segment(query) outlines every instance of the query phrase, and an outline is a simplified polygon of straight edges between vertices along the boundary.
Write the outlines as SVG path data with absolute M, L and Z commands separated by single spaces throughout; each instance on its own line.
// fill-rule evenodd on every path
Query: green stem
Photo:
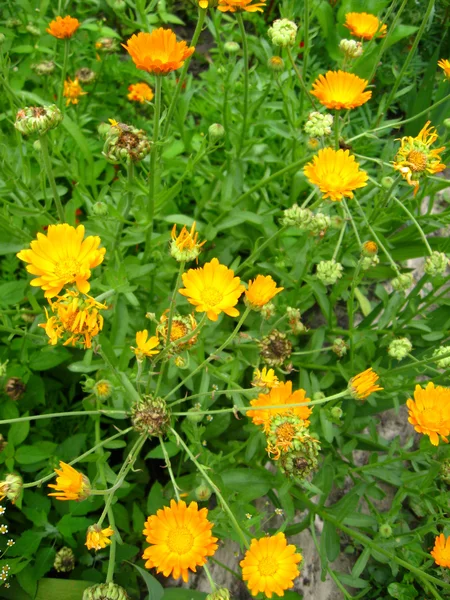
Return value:
M 243 117 L 242 128 L 237 153 L 238 159 L 241 154 L 245 142 L 247 131 L 248 105 L 249 91 L 249 66 L 248 47 L 248 43 L 244 24 L 241 12 L 236 12 L 236 19 L 238 23 L 240 31 L 243 49 L 244 71 L 243 109 Z
M 303 29 L 304 33 L 303 38 L 304 45 L 303 50 L 303 56 L 302 79 L 304 80 L 307 73 L 308 62 L 309 54 L 309 23 L 310 11 L 309 0 L 304 0 L 304 20 Z M 302 110 L 300 108 L 300 114 L 302 114 Z
M 356 239 L 358 243 L 359 247 L 361 247 L 361 241 L 358 230 L 355 223 L 347 204 L 347 203 L 344 197 L 342 200 L 342 204 L 344 208 L 345 213 L 352 226 Z
M 227 514 L 236 532 L 239 536 L 246 548 L 249 549 L 250 546 L 247 538 L 244 532 L 239 525 L 233 513 L 226 502 L 219 489 L 209 476 L 206 471 L 205 467 L 199 463 L 194 455 L 179 435 L 174 429 L 170 428 L 170 430 L 176 439 L 178 444 L 181 446 L 207 482 L 214 491 L 218 499 L 221 503 L 223 509 Z
M 435 4 L 435 0 L 429 0 L 425 14 L 422 19 L 420 27 L 406 59 L 403 63 L 402 68 L 399 74 L 384 106 L 383 115 L 387 112 L 403 79 L 404 75 L 407 70 L 414 55 L 420 40 L 428 23 L 429 18 Z
M 0 331 L 26 337 L 32 338 L 39 341 L 43 342 L 43 337 L 39 335 L 29 333 L 28 331 L 25 331 L 18 328 L 13 328 L 2 325 L 0 325 Z
M 206 313 L 204 313 L 201 319 L 196 328 L 181 338 L 173 342 L 168 346 L 161 352 L 155 357 L 154 362 L 160 361 L 164 359 L 168 353 L 170 351 L 177 346 L 184 343 L 188 341 L 193 337 L 199 334 L 206 321 L 207 317 Z
M 130 159 L 127 165 L 126 202 L 123 214 L 123 220 L 119 222 L 118 229 L 116 235 L 115 244 L 115 248 L 119 248 L 121 236 L 124 224 L 124 223 L 128 218 L 129 213 L 131 209 L 133 198 L 132 185 L 134 178 L 135 171 L 133 162 L 130 157 Z
M 0 421 L 0 425 L 37 420 L 44 419 L 53 418 L 70 417 L 90 415 L 95 415 L 122 414 L 127 415 L 126 411 L 122 410 L 96 410 L 92 411 L 80 411 L 46 414 L 34 415 L 17 418 L 9 419 Z
M 150 255 L 153 227 L 155 200 L 155 194 L 157 178 L 158 164 L 157 160 L 161 111 L 162 76 L 158 75 L 155 81 L 155 103 L 154 114 L 153 137 L 150 160 L 149 183 L 149 191 L 147 209 L 148 223 L 148 227 L 146 239 L 145 254 L 147 261 Z
M 386 375 L 391 377 L 392 373 L 407 369 L 416 366 L 424 365 L 430 362 L 436 362 L 446 358 L 450 358 L 450 353 L 447 353 L 440 356 L 433 356 L 426 359 L 421 360 L 417 360 L 413 365 L 409 364 L 403 365 L 390 370 Z
M 170 458 L 164 443 L 162 436 L 158 436 L 165 460 L 166 466 L 168 470 L 173 487 L 174 491 L 177 501 L 180 501 L 180 497 L 179 488 L 176 481 L 172 468 Z
M 44 167 L 52 192 L 59 220 L 63 223 L 65 222 L 65 218 L 64 211 L 57 189 L 56 183 L 54 178 L 50 159 L 49 155 L 48 144 L 48 138 L 46 133 L 40 137 L 41 154 Z
M 64 41 L 64 47 L 63 64 L 61 76 L 60 87 L 58 91 L 58 106 L 61 111 L 63 107 L 63 99 L 64 83 L 66 78 L 68 62 L 70 42 L 70 38 L 66 38 Z
M 358 280 L 358 278 L 361 268 L 361 260 L 359 260 L 354 273 L 352 281 L 351 286 L 350 296 L 348 302 L 348 310 L 349 324 L 348 324 L 350 343 L 350 351 L 351 369 L 353 372 L 354 352 L 354 313 L 355 309 L 354 304 L 355 291 Z
M 305 84 L 302 76 L 295 62 L 295 60 L 292 54 L 291 48 L 288 45 L 287 50 L 288 56 L 299 81 L 302 89 L 302 96 L 305 95 L 308 99 L 314 109 L 314 110 L 318 110 L 317 109 L 315 102 L 313 98 L 310 94 Z
M 343 225 L 340 232 L 339 238 L 334 251 L 332 258 L 332 260 L 336 260 L 337 257 L 339 252 L 340 247 L 342 243 L 345 232 L 346 231 L 347 223 L 344 221 Z
M 206 396 L 212 396 L 226 394 L 237 393 L 241 394 L 246 393 L 255 393 L 257 388 L 253 387 L 248 389 L 242 388 L 222 390 L 214 390 L 200 393 L 188 396 L 173 402 L 168 405 L 169 409 L 176 405 L 183 403 L 188 400 L 192 400 L 198 398 Z
M 244 268 L 245 265 L 253 262 L 263 249 L 273 242 L 276 237 L 277 237 L 287 229 L 287 226 L 282 226 L 281 228 L 277 229 L 277 231 L 264 241 L 259 247 L 252 251 L 249 257 L 242 262 L 235 271 L 235 275 Z
M 439 376 L 443 374 L 437 369 L 429 365 L 425 366 L 431 371 Z M 412 361 L 416 363 L 420 362 L 417 358 L 412 355 L 413 354 L 408 353 L 407 355 Z
M 250 311 L 250 308 L 247 307 L 238 323 L 232 333 L 228 337 L 222 345 L 212 354 L 206 359 L 174 388 L 164 397 L 165 402 L 169 396 L 170 396 L 186 383 L 186 382 L 213 360 L 217 358 L 221 351 L 232 341 L 239 331 Z
M 185 61 L 179 77 L 177 85 L 168 110 L 163 131 L 163 138 L 167 137 L 169 128 L 178 99 L 185 80 L 189 65 L 192 57 L 188 57 Z M 206 15 L 208 9 L 203 9 L 199 7 L 199 11 L 197 24 L 190 44 L 191 47 L 195 47 L 197 43 L 202 30 Z
M 416 227 L 425 245 L 430 256 L 433 254 L 431 247 L 421 227 L 418 222 L 414 216 L 404 204 L 393 195 L 393 199 L 402 209 L 409 217 L 412 221 Z
M 340 125 L 339 121 L 340 117 L 340 111 L 336 109 L 334 117 L 334 133 L 335 151 L 339 150 L 340 130 Z

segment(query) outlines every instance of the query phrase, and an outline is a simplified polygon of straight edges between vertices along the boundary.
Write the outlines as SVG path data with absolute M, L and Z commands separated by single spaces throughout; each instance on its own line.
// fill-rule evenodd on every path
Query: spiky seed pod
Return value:
M 106 133 L 106 137 L 103 152 L 105 157 L 115 163 L 122 161 L 131 162 L 139 162 L 149 154 L 151 147 L 150 142 L 145 132 L 132 126 L 112 121 L 109 129 Z
M 146 395 L 134 404 L 131 411 L 131 417 L 133 425 L 136 431 L 151 436 L 156 436 L 165 435 L 166 431 L 170 424 L 170 413 L 165 402 L 162 398 L 155 398 L 151 395 Z
M 54 567 L 56 571 L 61 572 L 68 572 L 72 571 L 75 567 L 75 556 L 72 550 L 68 547 L 62 547 L 57 553 L 55 557 L 54 563 Z
M 15 377 L 11 377 L 7 382 L 5 388 L 5 392 L 12 400 L 17 401 L 22 397 L 26 390 L 26 386 L 23 381 L 19 378 Z
M 287 338 L 286 334 L 274 329 L 272 332 L 263 338 L 259 343 L 261 357 L 266 364 L 270 366 L 280 366 L 291 356 L 292 350 L 292 344 Z
M 63 119 L 63 115 L 56 105 L 49 105 L 51 106 L 27 107 L 20 109 L 17 113 L 14 125 L 17 130 L 24 135 L 35 133 L 42 135 L 51 129 L 56 128 Z
M 98 584 L 88 588 L 84 591 L 82 600 L 128 600 L 129 597 L 125 589 L 111 582 L 110 583 Z

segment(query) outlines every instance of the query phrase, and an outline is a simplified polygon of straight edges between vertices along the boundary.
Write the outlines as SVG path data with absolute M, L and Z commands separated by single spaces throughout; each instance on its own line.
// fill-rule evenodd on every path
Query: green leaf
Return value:
M 24 297 L 27 286 L 27 281 L 23 280 L 18 281 L 13 281 L 1 284 L 0 287 L 0 306 L 6 307 L 12 305 L 19 303 Z
M 400 600 L 413 600 L 417 597 L 418 593 L 413 585 L 398 583 L 392 583 L 388 585 L 388 592 L 391 597 Z
M 324 549 L 327 557 L 330 562 L 333 562 L 338 557 L 340 550 L 340 539 L 335 526 L 331 523 L 329 521 L 325 521 L 323 530 L 321 536 L 320 546 Z
M 165 447 L 169 458 L 176 456 L 180 452 L 181 448 L 175 442 L 169 440 L 169 441 L 165 442 Z M 145 459 L 163 459 L 164 455 L 162 449 L 163 448 L 159 445 L 152 449 L 145 457 Z
M 362 312 L 365 317 L 369 314 L 372 310 L 371 304 L 367 297 L 362 293 L 358 287 L 357 288 L 356 286 L 354 291 Z
M 234 469 L 230 469 L 221 473 L 221 478 L 225 486 L 232 492 L 237 492 L 240 502 L 247 502 L 265 495 L 271 487 L 273 482 L 273 477 L 269 472 L 264 469 L 255 469 L 238 468 Z
M 68 360 L 72 356 L 70 351 L 63 347 L 59 346 L 60 347 L 46 347 L 35 353 L 31 356 L 29 363 L 30 368 L 35 371 L 41 371 L 51 369 Z
M 165 588 L 163 600 L 205 600 L 207 595 L 206 593 L 194 590 L 181 588 Z M 298 594 L 295 594 L 296 600 L 300 600 Z M 285 592 L 285 598 L 287 595 Z
M 27 465 L 46 460 L 52 456 L 57 446 L 54 442 L 43 441 L 32 445 L 24 445 L 17 449 L 15 456 L 16 461 L 20 464 Z
M 147 586 L 148 594 L 148 600 L 161 600 L 164 595 L 164 589 L 157 579 L 152 576 L 149 572 L 143 569 L 132 563 L 129 563 L 138 571 L 144 580 Z
M 24 422 L 15 423 L 11 425 L 8 435 L 8 442 L 10 442 L 16 447 L 20 445 L 27 437 L 30 429 L 30 421 L 22 421 Z M 29 414 L 28 412 L 21 416 L 26 416 Z

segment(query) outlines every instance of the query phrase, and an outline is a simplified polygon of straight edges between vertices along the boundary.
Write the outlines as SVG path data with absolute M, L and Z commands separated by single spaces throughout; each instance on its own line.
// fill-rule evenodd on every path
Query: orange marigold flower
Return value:
M 366 256 L 372 256 L 378 253 L 378 247 L 377 245 L 374 241 L 370 240 L 365 242 L 364 242 L 362 246 L 362 253 Z
M 84 91 L 80 85 L 77 77 L 73 81 L 69 77 L 64 83 L 64 87 L 63 96 L 68 99 L 66 101 L 66 106 L 73 104 L 75 105 L 79 103 L 79 97 L 88 93 Z
M 59 462 L 61 470 L 54 469 L 58 476 L 56 479 L 56 484 L 49 484 L 48 487 L 55 489 L 56 492 L 47 495 L 56 497 L 56 499 L 64 501 L 70 500 L 81 501 L 87 498 L 90 494 L 91 489 L 89 480 L 86 476 L 79 472 L 69 465 L 61 461 Z
M 440 59 L 437 64 L 442 68 L 446 77 L 450 80 L 450 60 L 446 59 Z
M 191 56 L 195 51 L 195 47 L 188 47 L 185 41 L 177 42 L 175 33 L 169 29 L 160 28 L 154 30 L 150 33 L 142 32 L 135 34 L 128 40 L 127 45 L 121 44 L 129 53 L 137 68 L 158 75 L 165 75 L 182 67 L 185 60 Z
M 218 10 L 222 12 L 239 12 L 243 11 L 250 12 L 263 12 L 263 8 L 266 4 L 266 0 L 253 4 L 253 0 L 219 0 Z
M 98 248 L 101 242 L 100 237 L 96 236 L 89 236 L 84 239 L 85 229 L 83 225 L 79 225 L 76 229 L 71 225 L 65 224 L 49 225 L 46 235 L 38 232 L 36 240 L 32 241 L 29 249 L 24 249 L 17 254 L 18 259 L 28 263 L 27 271 L 37 277 L 30 282 L 32 286 L 40 287 L 44 290 L 46 298 L 53 298 L 66 286 L 73 283 L 81 293 L 87 294 L 90 289 L 89 279 L 91 275 L 91 269 L 99 265 L 103 260 L 105 253 L 105 248 Z
M 364 399 L 374 392 L 383 390 L 384 388 L 378 386 L 377 382 L 379 378 L 378 374 L 370 368 L 365 371 L 351 378 L 348 385 L 349 393 L 356 399 Z
M 352 109 L 361 106 L 370 99 L 372 95 L 372 91 L 364 91 L 369 82 L 353 74 L 339 70 L 340 71 L 328 71 L 325 75 L 320 75 L 313 84 L 313 88 L 311 94 L 318 98 L 321 104 L 331 109 Z
M 272 388 L 267 394 L 259 394 L 258 398 L 251 400 L 250 405 L 259 409 L 247 411 L 247 416 L 252 418 L 254 425 L 262 425 L 267 432 L 272 417 L 282 414 L 291 413 L 297 416 L 305 422 L 305 426 L 309 425 L 308 417 L 312 414 L 312 410 L 308 405 L 284 408 L 284 405 L 306 403 L 312 401 L 306 395 L 306 391 L 302 389 L 292 392 L 292 381 L 280 382 L 277 386 Z M 280 408 L 263 408 L 261 407 L 278 406 Z
M 276 283 L 271 276 L 258 275 L 254 280 L 250 280 L 248 284 L 248 288 L 245 292 L 246 300 L 247 305 L 254 310 L 259 310 L 269 302 L 273 297 L 284 289 L 283 287 L 277 288 Z
M 284 591 L 292 588 L 296 577 L 300 574 L 298 565 L 302 560 L 302 555 L 297 553 L 295 545 L 288 545 L 284 533 L 280 532 L 275 535 L 258 539 L 252 539 L 250 547 L 240 564 L 242 568 L 243 580 L 246 581 L 252 595 L 255 596 L 260 592 L 264 593 L 266 597 L 271 598 L 273 594 L 284 597 Z
M 88 528 L 86 540 L 85 544 L 89 550 L 95 549 L 96 551 L 104 548 L 111 543 L 110 537 L 114 534 L 114 530 L 109 526 L 103 530 L 99 525 L 95 524 Z
M 154 95 L 152 90 L 149 85 L 143 82 L 139 82 L 141 83 L 131 84 L 128 88 L 129 94 L 127 94 L 127 98 L 132 101 L 143 103 L 147 101 L 149 102 L 153 99 Z
M 150 569 L 156 567 L 158 573 L 178 579 L 181 575 L 184 582 L 188 582 L 188 574 L 189 570 L 196 572 L 196 567 L 205 565 L 208 556 L 213 556 L 217 548 L 217 538 L 212 536 L 212 531 L 213 524 L 207 519 L 208 511 L 205 507 L 199 510 L 197 502 L 191 502 L 188 507 L 185 502 L 171 500 L 170 507 L 165 507 L 157 511 L 156 515 L 148 517 L 143 532 L 147 542 L 152 545 L 145 549 L 143 556 L 146 568 Z
M 57 16 L 55 20 L 51 21 L 47 30 L 46 31 L 51 35 L 59 39 L 64 39 L 71 38 L 76 31 L 80 25 L 78 19 L 68 16 L 63 17 Z
M 145 356 L 150 358 L 154 355 L 158 354 L 159 350 L 154 349 L 159 345 L 159 341 L 158 337 L 154 336 L 148 337 L 148 330 L 145 330 L 140 331 L 136 332 L 136 348 L 132 347 L 131 348 L 134 352 L 138 360 L 143 360 Z
M 235 307 L 241 295 L 245 288 L 241 283 L 239 277 L 234 277 L 234 271 L 224 265 L 220 264 L 217 258 L 213 258 L 210 262 L 205 264 L 202 268 L 194 269 L 190 269 L 182 275 L 183 283 L 185 288 L 179 290 L 180 294 L 186 296 L 189 302 L 195 306 L 197 312 L 206 312 L 208 318 L 213 321 L 217 320 L 220 313 L 223 312 L 229 316 L 234 317 L 238 316 L 239 312 Z
M 435 446 L 439 446 L 439 434 L 445 443 L 448 443 L 447 435 L 450 435 L 450 389 L 440 386 L 435 386 L 433 382 L 429 382 L 425 389 L 416 384 L 414 395 L 414 400 L 410 398 L 406 402 L 409 412 L 408 420 L 414 427 L 417 432 L 429 436 L 431 443 Z
M 349 150 L 335 150 L 330 147 L 319 150 L 318 154 L 314 156 L 312 162 L 308 163 L 304 168 L 304 172 L 310 182 L 318 186 L 323 195 L 323 199 L 328 198 L 333 201 L 341 201 L 344 197 L 353 198 L 353 190 L 367 186 L 368 176 L 366 172 L 360 169 L 359 165 L 354 156 L 350 154 Z
M 450 537 L 446 538 L 442 533 L 435 538 L 435 544 L 433 549 L 430 554 L 434 559 L 437 565 L 444 567 L 450 568 Z
M 352 12 L 345 15 L 346 19 L 344 26 L 349 29 L 350 33 L 354 36 L 368 40 L 372 39 L 376 35 L 379 37 L 385 37 L 387 29 L 385 24 L 381 25 L 379 19 L 374 15 L 364 12 L 360 13 L 356 12 Z
M 438 139 L 438 134 L 433 126 L 429 127 L 430 123 L 428 120 L 416 137 L 408 136 L 401 137 L 401 146 L 395 158 L 393 165 L 394 169 L 399 171 L 408 184 L 414 187 L 414 197 L 419 189 L 419 179 L 427 173 L 434 174 L 443 171 L 447 166 L 442 163 L 440 154 L 446 149 L 442 147 L 430 150 L 430 146 Z

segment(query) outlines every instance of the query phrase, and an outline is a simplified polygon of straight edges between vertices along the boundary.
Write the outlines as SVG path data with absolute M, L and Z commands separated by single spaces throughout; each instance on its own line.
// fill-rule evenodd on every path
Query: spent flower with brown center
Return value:
M 150 141 L 144 130 L 110 119 L 110 127 L 106 130 L 105 143 L 103 149 L 103 155 L 114 164 L 123 161 L 128 162 L 138 162 L 142 160 L 149 154 L 151 147 Z
M 292 350 L 292 343 L 287 339 L 287 335 L 277 330 L 273 330 L 271 333 L 261 339 L 259 343 L 260 355 L 264 362 L 271 367 L 281 366 L 291 356 Z

